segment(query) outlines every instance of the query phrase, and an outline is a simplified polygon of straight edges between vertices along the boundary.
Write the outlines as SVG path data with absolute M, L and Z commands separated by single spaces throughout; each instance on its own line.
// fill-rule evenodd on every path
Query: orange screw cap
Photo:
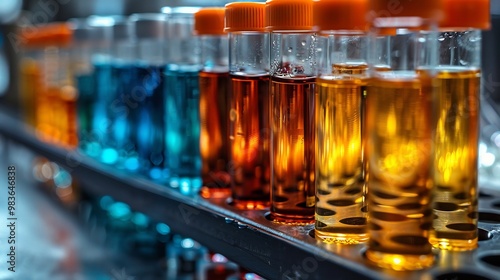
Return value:
M 441 30 L 466 29 L 470 28 L 479 29 L 490 29 L 490 0 L 443 0 L 443 12 L 444 10 L 443 19 L 439 25 Z
M 194 14 L 194 31 L 195 35 L 225 35 L 224 26 L 225 8 L 203 8 Z
M 314 30 L 318 31 L 325 30 L 348 30 L 367 31 L 369 26 L 368 22 L 366 20 L 366 14 L 368 10 L 368 0 L 313 0 L 313 20 Z
M 312 0 L 268 0 L 266 3 L 266 28 L 270 31 L 305 31 L 312 30 L 313 25 L 312 14 Z
M 436 22 L 440 20 L 442 16 L 442 5 L 441 0 L 369 0 L 369 9 L 368 20 L 372 20 L 377 17 L 417 17 L 435 20 Z
M 225 6 L 225 32 L 251 31 L 265 31 L 265 3 L 259 2 L 233 2 L 235 3 L 230 3 Z

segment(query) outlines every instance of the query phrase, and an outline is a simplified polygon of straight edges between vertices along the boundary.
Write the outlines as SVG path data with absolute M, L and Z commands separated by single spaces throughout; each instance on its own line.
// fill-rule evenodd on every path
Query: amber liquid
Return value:
M 23 114 L 26 124 L 27 124 L 34 128 L 36 124 L 36 99 L 39 93 L 40 86 L 41 82 L 41 75 L 39 67 L 36 61 L 32 59 L 26 58 L 21 61 L 20 68 L 20 84 L 19 82 L 20 90 L 20 96 L 23 110 Z
M 477 183 L 477 170 L 479 123 L 480 70 L 463 70 L 461 71 L 440 71 L 438 75 L 438 92 L 435 102 L 435 119 L 436 131 L 434 141 L 434 160 L 433 177 L 435 185 L 434 198 L 434 229 L 431 235 L 430 241 L 433 246 L 441 249 L 454 250 L 470 250 L 477 247 L 478 236 L 477 227 L 477 204 L 478 200 Z
M 429 234 L 432 227 L 433 215 L 431 199 L 432 184 L 430 171 L 431 157 L 431 115 L 433 87 L 431 78 L 422 75 L 418 77 L 410 76 L 387 79 L 373 79 L 367 90 L 366 111 L 366 118 L 368 174 L 368 226 L 369 242 L 366 257 L 377 266 L 399 270 L 416 270 L 431 266 L 434 261 L 431 244 L 429 242 Z
M 49 87 L 41 91 L 40 95 L 37 99 L 36 119 L 37 121 L 37 134 L 44 141 L 67 148 L 75 148 L 78 143 L 76 112 L 76 104 L 77 94 L 75 88 L 71 86 L 66 86 L 61 88 Z
M 314 221 L 315 190 L 314 167 L 315 132 L 314 127 L 314 96 L 315 78 L 295 78 L 291 79 L 271 77 L 271 124 L 272 130 L 271 137 L 272 141 L 271 154 L 271 218 L 276 222 L 293 224 L 310 223 Z
M 229 161 L 229 132 L 228 127 L 229 123 L 228 118 L 229 114 L 228 93 L 229 73 L 206 72 L 202 71 L 199 75 L 200 97 L 200 149 L 202 161 L 202 173 L 203 185 L 201 191 L 201 195 L 206 198 L 211 197 L 222 197 L 230 194 L 230 179 L 228 167 Z
M 42 66 L 42 80 L 39 93 L 36 99 L 36 125 L 37 135 L 44 141 L 67 148 L 75 148 L 78 144 L 76 100 L 78 95 L 76 90 L 72 84 L 71 77 L 67 62 L 67 56 L 62 56 L 57 49 L 47 49 L 44 54 Z
M 231 75 L 231 108 L 229 116 L 230 120 L 231 183 L 232 187 L 232 202 L 236 207 L 246 209 L 260 209 L 269 205 L 270 197 L 269 187 L 270 183 L 270 156 L 269 151 L 270 147 L 269 75 L 253 76 Z
M 327 243 L 356 244 L 367 240 L 366 223 L 366 217 L 365 188 L 362 159 L 362 129 L 363 107 L 366 78 L 365 73 L 368 65 L 334 65 L 333 69 L 335 76 L 323 76 L 317 80 L 316 124 L 317 128 L 316 133 L 316 196 L 315 233 L 316 237 Z

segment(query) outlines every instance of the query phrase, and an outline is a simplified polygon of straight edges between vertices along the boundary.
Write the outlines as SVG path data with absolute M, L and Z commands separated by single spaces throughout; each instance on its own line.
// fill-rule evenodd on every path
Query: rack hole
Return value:
M 495 224 L 500 223 L 500 214 L 487 212 L 480 212 L 479 215 L 479 220 L 480 222 L 489 223 Z
M 492 204 L 494 205 L 491 205 L 495 208 L 500 209 L 500 201 L 498 201 Z
M 315 239 L 315 229 L 311 229 L 313 230 L 310 230 L 308 235 L 311 237 Z
M 274 221 L 272 215 L 271 217 L 271 213 L 269 212 L 267 212 L 264 216 L 267 220 L 272 221 Z
M 287 197 L 279 196 L 274 196 L 273 198 L 273 202 L 280 203 L 288 201 L 288 198 Z
M 492 280 L 490 278 L 476 274 L 467 272 L 448 272 L 450 273 L 441 274 L 436 277 L 436 280 L 468 280 L 472 279 L 479 280 Z
M 481 261 L 497 268 L 500 268 L 500 254 L 496 254 L 498 255 L 487 255 L 480 258 Z
M 481 192 L 479 194 L 479 198 L 493 198 L 493 197 L 492 195 Z
M 480 241 L 484 241 L 488 240 L 492 238 L 492 234 L 488 231 L 484 229 L 480 228 L 478 228 L 478 240 Z

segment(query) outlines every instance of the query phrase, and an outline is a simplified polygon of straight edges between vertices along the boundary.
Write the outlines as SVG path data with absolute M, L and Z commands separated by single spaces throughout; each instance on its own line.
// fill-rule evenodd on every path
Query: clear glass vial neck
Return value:
M 314 62 L 314 55 L 316 47 L 316 39 L 313 32 L 306 31 L 302 32 L 287 33 L 277 32 L 271 32 L 271 65 L 270 72 L 271 76 L 283 78 L 301 78 L 316 77 L 316 65 Z
M 318 68 L 318 77 L 334 77 L 339 78 L 351 76 L 357 76 L 361 77 L 366 75 L 367 65 L 367 48 L 368 38 L 366 33 L 357 31 L 348 31 L 344 32 L 320 32 L 317 37 L 316 61 Z
M 260 75 L 269 73 L 269 33 L 265 32 L 234 32 L 229 34 L 229 55 L 230 73 L 237 75 Z
M 446 31 L 441 31 L 438 36 L 439 59 L 438 64 L 438 69 L 459 70 L 479 70 L 481 67 L 481 31 L 477 29 L 469 29 L 458 31 L 454 30 Z
M 368 60 L 371 67 L 371 73 L 372 77 L 383 77 L 390 78 L 394 75 L 403 76 L 427 73 L 433 75 L 437 64 L 437 26 L 434 21 L 417 17 L 404 17 L 396 18 L 378 18 L 374 20 L 370 34 L 369 53 Z
M 203 66 L 203 71 L 208 72 L 218 72 L 223 73 L 229 71 L 229 61 L 228 57 L 229 53 L 228 46 L 228 35 L 201 35 L 200 38 L 200 43 L 201 49 L 200 53 L 201 63 Z
M 139 63 L 149 65 L 164 65 L 167 61 L 167 53 L 166 53 L 168 44 L 166 43 L 167 31 L 167 14 L 135 14 L 130 17 L 130 19 L 133 23 L 134 38 L 137 50 L 137 58 Z
M 199 8 L 194 8 L 196 9 L 180 10 L 178 13 L 174 11 L 170 14 L 167 24 L 168 43 L 167 58 L 168 64 L 173 64 L 197 67 L 200 63 L 200 42 L 198 38 L 193 35 L 194 27 L 194 14 Z

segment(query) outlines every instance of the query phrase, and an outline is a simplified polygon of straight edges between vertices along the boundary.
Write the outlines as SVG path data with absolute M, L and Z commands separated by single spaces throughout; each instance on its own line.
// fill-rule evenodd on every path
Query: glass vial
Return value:
M 313 57 L 315 49 L 315 38 L 312 29 L 312 1 L 298 0 L 271 0 L 266 2 L 266 21 L 267 29 L 271 31 L 271 55 L 270 59 L 271 99 L 271 173 L 271 219 L 276 222 L 293 224 L 312 223 L 314 219 L 315 193 L 314 162 L 315 137 L 314 120 L 314 101 L 316 72 Z
M 87 24 L 95 35 L 91 44 L 91 51 L 90 55 L 91 71 L 90 76 L 84 71 L 81 73 L 75 73 L 75 77 L 80 96 L 78 102 L 80 115 L 79 120 L 81 125 L 80 130 L 80 136 L 79 149 L 87 155 L 107 163 L 112 163 L 116 162 L 117 156 L 115 150 L 109 147 L 109 143 L 110 135 L 108 135 L 111 122 L 111 116 L 109 108 L 112 105 L 113 95 L 111 84 L 115 81 L 112 76 L 111 55 L 111 45 L 113 41 L 113 37 L 112 28 L 115 18 L 111 17 L 104 17 L 92 16 L 87 19 Z M 103 158 L 102 156 L 108 154 L 116 155 Z M 89 120 L 85 121 L 87 115 Z
M 478 167 L 479 115 L 481 64 L 481 29 L 489 29 L 489 1 L 465 0 L 457 1 L 445 0 L 443 3 L 444 19 L 440 24 L 440 32 L 438 40 L 439 48 L 439 62 L 437 74 L 438 92 L 434 101 L 434 125 L 435 129 L 433 159 L 433 178 L 435 186 L 434 197 L 434 229 L 431 234 L 430 242 L 433 246 L 441 249 L 458 251 L 476 249 L 478 239 L 477 221 L 478 199 Z
M 316 82 L 316 154 L 316 197 L 315 232 L 316 238 L 328 243 L 356 244 L 367 240 L 366 224 L 365 177 L 362 159 L 362 132 L 368 69 L 366 58 L 367 52 L 367 24 L 364 18 L 358 16 L 366 13 L 368 4 L 367 0 L 319 0 L 313 2 L 313 20 L 315 28 L 318 32 L 318 49 L 317 53 L 318 75 Z
M 228 169 L 229 160 L 228 129 L 229 123 L 228 118 L 229 114 L 228 97 L 228 37 L 224 30 L 224 8 L 203 8 L 195 14 L 194 19 L 195 23 L 194 30 L 200 41 L 200 53 L 202 68 L 199 74 L 200 98 L 199 106 L 200 122 L 200 139 L 199 143 L 202 163 L 202 175 L 203 185 L 201 189 L 201 195 L 206 198 L 213 197 L 227 197 L 230 193 L 230 181 Z
M 434 78 L 437 59 L 436 14 L 439 10 L 439 1 L 403 1 L 400 5 L 397 13 L 387 13 L 388 0 L 370 1 L 370 24 L 371 22 L 369 61 L 371 79 L 367 89 L 366 110 L 366 153 L 368 169 L 368 229 L 369 239 L 366 257 L 377 266 L 398 270 L 416 270 L 431 266 L 434 260 L 429 239 L 433 218 L 432 205 L 431 154 L 432 132 L 432 99 L 435 93 Z
M 202 186 L 201 175 L 200 134 L 199 99 L 199 72 L 201 68 L 199 60 L 199 42 L 193 34 L 194 30 L 194 14 L 200 8 L 178 7 L 163 11 L 170 15 L 167 21 L 168 47 L 167 64 L 165 72 L 165 93 L 166 113 L 165 117 L 166 133 L 166 146 L 165 151 L 166 165 L 168 172 L 168 185 L 179 190 L 184 194 L 197 194 Z
M 230 108 L 229 119 L 230 123 L 229 148 L 231 167 L 231 204 L 238 208 L 245 209 L 261 209 L 269 205 L 270 167 L 270 158 L 269 83 L 269 33 L 264 30 L 265 3 L 247 2 L 235 2 L 226 5 L 226 29 L 229 33 L 230 62 Z
M 132 129 L 136 132 L 132 136 L 132 141 L 137 153 L 137 165 L 127 167 L 144 175 L 158 182 L 166 181 L 165 158 L 164 152 L 165 146 L 165 118 L 166 112 L 165 108 L 164 79 L 163 75 L 167 61 L 166 51 L 167 19 L 167 14 L 132 14 L 129 19 L 132 23 L 134 42 L 137 56 L 132 69 L 132 77 L 133 82 L 132 95 L 136 106 L 130 110 L 131 114 L 130 118 Z
M 94 132 L 92 144 L 95 146 L 92 151 L 92 155 L 96 156 L 98 160 L 106 164 L 112 165 L 120 169 L 125 169 L 129 158 L 136 158 L 135 149 L 131 140 L 130 111 L 138 105 L 133 103 L 131 77 L 131 65 L 135 57 L 132 39 L 132 26 L 126 18 L 120 17 L 92 17 L 88 19 L 99 31 L 98 47 L 92 55 L 92 62 L 94 69 L 94 86 L 95 94 L 93 124 Z
M 41 50 L 39 64 L 41 75 L 41 86 L 36 97 L 36 117 L 35 115 L 37 135 L 43 140 L 66 148 L 75 148 L 78 142 L 77 134 L 76 109 L 76 102 L 77 96 L 70 70 L 70 47 L 73 34 L 69 24 L 65 23 L 52 23 L 38 26 L 32 34 L 32 39 L 39 45 Z
M 36 112 L 37 104 L 36 100 L 40 93 L 42 84 L 41 61 L 42 48 L 41 43 L 35 36 L 37 30 L 30 30 L 26 27 L 22 27 L 19 34 L 22 39 L 21 42 L 21 50 L 19 58 L 19 94 L 22 115 L 25 123 L 32 128 L 35 128 L 37 124 L 36 117 Z
M 93 68 L 91 58 L 97 38 L 96 33 L 98 31 L 95 27 L 90 25 L 88 19 L 70 19 L 69 22 L 73 31 L 73 43 L 71 51 L 71 57 L 70 70 L 73 75 L 74 81 L 78 96 L 77 103 L 77 119 L 78 147 L 83 153 L 88 154 L 92 153 L 93 147 L 92 143 L 94 130 L 93 125 L 93 109 L 95 98 L 93 75 Z

